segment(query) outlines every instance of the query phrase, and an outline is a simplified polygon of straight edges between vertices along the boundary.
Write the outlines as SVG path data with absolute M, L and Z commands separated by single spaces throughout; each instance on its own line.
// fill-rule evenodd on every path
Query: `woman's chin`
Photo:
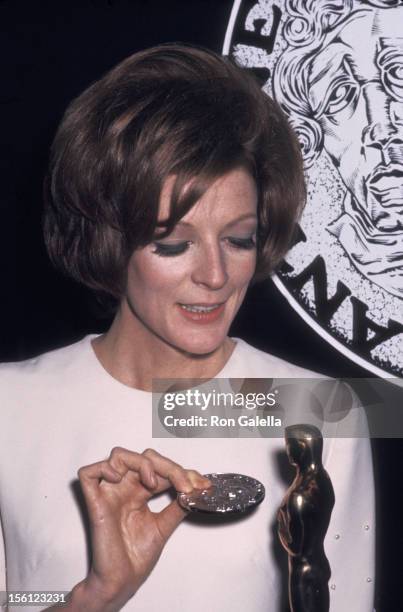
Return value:
M 217 350 L 225 343 L 227 336 L 226 334 L 213 334 L 209 335 L 205 334 L 201 338 L 194 337 L 189 337 L 180 342 L 175 345 L 186 353 L 197 356 L 201 356 L 211 354 Z

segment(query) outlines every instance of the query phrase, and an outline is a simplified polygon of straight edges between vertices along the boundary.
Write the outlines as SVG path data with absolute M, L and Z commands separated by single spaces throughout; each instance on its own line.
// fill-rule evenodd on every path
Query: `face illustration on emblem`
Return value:
M 289 116 L 300 138 L 308 171 L 323 150 L 328 153 L 346 188 L 342 214 L 326 228 L 336 237 L 357 270 L 371 281 L 397 297 L 403 298 L 403 4 L 394 0 L 361 2 L 349 0 L 295 2 L 290 0 L 282 34 L 288 45 L 274 66 L 273 93 Z
M 403 289 L 403 0 L 235 0 L 224 44 L 224 52 L 242 66 L 253 70 L 262 84 L 262 89 L 279 103 L 297 134 L 303 153 L 307 185 L 307 203 L 299 223 L 300 232 L 295 243 L 286 256 L 284 266 L 276 271 L 272 280 L 299 315 L 333 346 L 360 365 L 380 376 L 385 372 L 402 377 L 403 325 L 402 311 Z

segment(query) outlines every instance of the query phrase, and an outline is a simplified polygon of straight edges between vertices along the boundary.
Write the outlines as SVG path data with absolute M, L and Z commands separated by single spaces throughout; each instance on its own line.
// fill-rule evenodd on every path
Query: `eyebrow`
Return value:
M 232 226 L 241 221 L 248 219 L 252 219 L 257 220 L 257 215 L 254 213 L 246 213 L 242 215 L 231 221 L 224 226 L 224 228 L 227 228 Z M 185 221 L 180 221 L 175 225 L 179 226 L 194 227 L 194 225 Z

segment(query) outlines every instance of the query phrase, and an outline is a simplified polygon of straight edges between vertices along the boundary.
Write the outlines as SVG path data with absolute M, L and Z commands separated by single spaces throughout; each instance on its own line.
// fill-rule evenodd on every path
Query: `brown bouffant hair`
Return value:
M 49 171 L 45 181 L 44 235 L 52 263 L 66 274 L 89 287 L 118 300 L 124 295 L 128 261 L 134 250 L 152 242 L 158 229 L 158 237 L 166 237 L 215 180 L 236 167 L 245 166 L 254 176 L 258 192 L 257 266 L 254 281 L 267 277 L 281 261 L 289 247 L 305 200 L 305 191 L 300 147 L 279 106 L 263 92 L 253 76 L 230 61 L 209 50 L 171 43 L 133 54 L 93 84 L 69 105 L 56 134 L 51 150 Z M 175 176 L 169 219 L 164 223 L 158 222 L 159 200 L 163 184 L 169 176 Z

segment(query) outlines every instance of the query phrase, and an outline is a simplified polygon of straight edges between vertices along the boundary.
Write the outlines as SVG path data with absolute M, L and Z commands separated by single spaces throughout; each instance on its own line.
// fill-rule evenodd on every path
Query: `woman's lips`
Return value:
M 207 304 L 191 304 L 187 305 L 179 304 L 178 305 L 179 310 L 186 320 L 194 322 L 200 324 L 207 324 L 215 321 L 221 316 L 223 312 L 225 307 L 225 303 L 220 303 L 222 304 L 217 304 L 214 308 L 208 311 L 200 311 L 198 312 L 185 309 L 183 306 L 188 306 L 189 308 L 199 306 L 207 306 Z

